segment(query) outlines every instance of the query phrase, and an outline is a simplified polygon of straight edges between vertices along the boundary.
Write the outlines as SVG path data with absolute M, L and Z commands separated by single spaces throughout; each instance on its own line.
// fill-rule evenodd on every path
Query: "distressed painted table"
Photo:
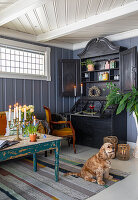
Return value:
M 60 143 L 61 139 L 62 138 L 49 135 L 46 135 L 48 136 L 44 139 L 37 139 L 37 142 L 31 142 L 30 143 L 29 138 L 25 138 L 20 136 L 22 139 L 23 140 L 19 143 L 10 147 L 0 150 L 0 161 L 3 161 L 20 157 L 33 154 L 33 168 L 36 173 L 37 169 L 37 162 L 36 153 L 43 151 L 48 150 L 54 149 L 55 155 L 55 179 L 56 183 L 58 181 L 59 173 L 59 157 Z M 15 136 L 8 136 L 6 137 L 0 137 L 1 140 L 14 140 Z

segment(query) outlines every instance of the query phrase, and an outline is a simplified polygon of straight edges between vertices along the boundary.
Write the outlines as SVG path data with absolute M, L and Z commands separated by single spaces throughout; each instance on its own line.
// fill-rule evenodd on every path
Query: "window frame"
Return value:
M 4 72 L 0 71 L 0 78 L 6 78 L 23 79 L 38 80 L 42 80 L 51 81 L 51 77 L 50 60 L 50 56 L 51 48 L 49 47 L 42 47 L 42 49 L 44 50 L 39 50 L 41 47 L 39 46 L 38 50 L 35 50 L 31 48 L 32 44 L 31 46 L 30 44 L 30 48 L 25 48 L 21 46 L 22 47 L 18 46 L 20 47 L 17 46 L 5 44 L 0 43 L 0 47 L 9 48 L 13 49 L 18 50 L 34 53 L 40 53 L 44 54 L 44 75 L 27 74 L 23 73 L 6 72 Z M 29 46 L 28 44 L 27 46 Z

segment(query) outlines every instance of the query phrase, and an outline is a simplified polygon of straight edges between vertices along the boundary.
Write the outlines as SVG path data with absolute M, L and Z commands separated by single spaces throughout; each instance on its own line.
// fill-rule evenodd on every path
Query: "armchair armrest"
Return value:
M 66 121 L 56 121 L 58 122 L 54 121 L 50 121 L 50 123 L 55 124 L 66 124 L 68 122 Z

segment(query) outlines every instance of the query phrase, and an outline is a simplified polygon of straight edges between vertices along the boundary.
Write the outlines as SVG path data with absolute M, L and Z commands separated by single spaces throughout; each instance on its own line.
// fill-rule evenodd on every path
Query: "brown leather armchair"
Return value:
M 6 113 L 4 112 L 0 112 L 0 135 L 5 135 L 6 131 L 7 123 L 6 117 Z
M 69 141 L 72 137 L 73 139 L 73 145 L 74 153 L 76 153 L 75 142 L 75 131 L 72 125 L 71 121 L 52 121 L 50 109 L 48 107 L 44 106 L 44 110 L 45 108 L 47 122 L 49 123 L 49 126 L 51 130 L 51 134 L 55 136 L 63 137 L 64 138 L 68 138 Z M 59 126 L 57 127 L 59 128 L 54 127 L 56 126 L 54 125 L 62 125 L 60 129 Z

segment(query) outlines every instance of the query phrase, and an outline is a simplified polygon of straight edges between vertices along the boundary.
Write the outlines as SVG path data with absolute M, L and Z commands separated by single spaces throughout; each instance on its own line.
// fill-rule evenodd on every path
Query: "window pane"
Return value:
M 24 62 L 27 62 L 27 57 L 24 57 Z
M 3 53 L 1 53 L 1 59 L 5 59 L 5 54 Z
M 6 49 L 6 53 L 10 53 L 10 49 Z
M 5 48 L 1 48 L 1 52 L 4 52 L 5 54 Z
M 27 74 L 40 75 L 44 75 L 44 59 L 45 55 L 39 54 L 40 53 L 29 52 L 22 50 L 12 48 L 8 47 L 0 47 L 0 71 L 7 72 Z
M 15 58 L 15 56 L 13 55 L 11 55 L 11 60 L 14 60 Z
M 10 67 L 7 67 L 7 70 L 5 71 L 10 72 Z
M 10 59 L 10 54 L 6 54 L 6 60 L 10 60 L 11 58 Z

